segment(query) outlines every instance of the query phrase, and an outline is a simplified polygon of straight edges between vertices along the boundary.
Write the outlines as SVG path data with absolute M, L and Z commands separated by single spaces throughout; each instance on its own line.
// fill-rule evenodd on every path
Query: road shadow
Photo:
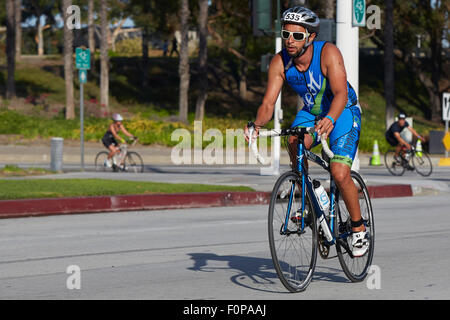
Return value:
M 232 255 L 219 255 L 212 253 L 190 253 L 188 254 L 193 261 L 193 266 L 186 269 L 198 272 L 215 272 L 219 270 L 231 270 L 234 274 L 230 277 L 231 282 L 237 285 L 254 290 L 272 293 L 280 293 L 289 294 L 279 280 L 271 259 L 255 257 Z M 317 266 L 314 273 L 312 281 L 349 282 L 346 278 L 342 276 L 342 270 L 338 269 L 322 267 Z M 227 266 L 217 266 L 217 262 L 225 262 Z

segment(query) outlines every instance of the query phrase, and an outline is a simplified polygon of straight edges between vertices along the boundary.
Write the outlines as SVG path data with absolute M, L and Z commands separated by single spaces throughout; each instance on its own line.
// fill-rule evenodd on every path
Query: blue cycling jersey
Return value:
M 325 42 L 316 40 L 313 44 L 313 55 L 309 68 L 304 72 L 300 72 L 295 66 L 291 58 L 285 48 L 280 53 L 283 59 L 285 69 L 286 81 L 302 98 L 304 102 L 304 107 L 298 113 L 291 127 L 301 126 L 306 127 L 310 127 L 314 126 L 315 115 L 324 117 L 328 114 L 332 101 L 334 97 L 327 79 L 323 74 L 321 68 L 321 54 Z M 330 161 L 344 163 L 351 166 L 357 150 L 361 129 L 361 112 L 357 99 L 356 93 L 347 81 L 348 97 L 348 101 L 343 111 L 338 119 L 335 119 L 334 129 L 329 136 L 330 140 L 330 147 L 336 156 Z M 315 133 L 313 146 L 317 145 L 320 141 Z
M 303 110 L 314 115 L 326 116 L 328 114 L 332 101 L 334 97 L 328 80 L 323 74 L 321 68 L 321 55 L 323 47 L 326 42 L 322 41 L 313 41 L 313 56 L 309 67 L 305 72 L 301 72 L 298 70 L 285 49 L 283 49 L 280 53 L 282 57 L 285 69 L 286 82 L 298 93 L 303 100 L 304 104 Z M 351 85 L 347 82 L 348 100 L 346 107 L 349 107 L 357 104 L 357 97 L 355 92 Z

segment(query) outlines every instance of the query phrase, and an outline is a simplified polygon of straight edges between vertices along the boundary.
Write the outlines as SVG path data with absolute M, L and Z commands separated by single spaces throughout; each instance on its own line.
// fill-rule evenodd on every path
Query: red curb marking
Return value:
M 193 193 L 171 194 L 137 195 L 92 197 L 74 198 L 25 199 L 23 200 L 8 200 L 0 201 L 0 218 L 26 217 L 51 215 L 60 214 L 74 214 L 113 211 L 152 210 L 207 207 L 266 204 L 269 204 L 270 193 L 262 192 L 213 192 L 209 193 Z
M 368 191 L 371 198 L 372 199 L 378 198 L 399 197 L 408 197 L 413 196 L 413 193 L 411 185 L 403 185 L 399 184 L 398 185 L 394 185 L 372 186 L 368 186 Z
M 116 211 L 154 210 L 171 209 L 212 207 L 269 204 L 271 192 L 209 192 L 207 193 L 191 193 L 113 196 L 70 198 L 35 199 L 13 200 L 6 200 L 0 201 L 0 218 L 10 218 L 40 216 L 63 214 L 97 213 L 101 212 Z M 411 185 L 384 185 L 382 186 L 368 186 L 369 195 L 372 199 L 379 198 L 413 196 Z

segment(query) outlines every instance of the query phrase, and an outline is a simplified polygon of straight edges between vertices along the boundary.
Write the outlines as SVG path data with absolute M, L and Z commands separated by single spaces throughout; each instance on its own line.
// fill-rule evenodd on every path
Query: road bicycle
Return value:
M 119 146 L 120 153 L 115 156 L 117 165 L 113 163 L 111 168 L 105 165 L 105 161 L 107 160 L 109 152 L 105 151 L 102 151 L 97 154 L 95 160 L 95 165 L 96 171 L 102 171 L 125 172 L 130 172 L 139 173 L 144 172 L 144 164 L 141 156 L 137 152 L 133 151 L 128 151 L 128 147 L 129 147 L 127 143 L 124 143 Z M 130 147 L 135 145 L 138 139 L 134 139 Z
M 264 131 L 260 130 L 259 136 L 271 137 L 278 136 L 284 137 L 287 147 L 287 139 L 291 134 L 298 137 L 296 170 L 286 172 L 279 177 L 274 186 L 271 196 L 268 217 L 269 245 L 272 258 L 277 275 L 284 286 L 291 292 L 301 292 L 307 288 L 313 278 L 318 252 L 323 259 L 338 258 L 344 272 L 350 281 L 355 282 L 363 281 L 367 275 L 373 258 L 374 251 L 375 231 L 372 207 L 369 193 L 362 177 L 356 171 L 351 171 L 351 176 L 357 188 L 360 208 L 365 227 L 368 232 L 369 248 L 362 257 L 355 257 L 352 253 L 351 236 L 352 232 L 350 215 L 331 174 L 329 160 L 334 156 L 325 139 L 321 139 L 325 159 L 306 149 L 304 145 L 304 136 L 314 131 L 314 128 L 298 128 Z M 328 193 L 329 207 L 322 209 L 321 204 L 323 199 L 318 199 L 314 189 L 319 181 L 311 178 L 306 159 L 316 163 L 330 174 L 330 185 Z M 256 143 L 256 139 L 252 139 L 254 130 L 249 122 L 249 146 L 253 153 L 260 163 L 264 163 L 263 158 L 259 155 Z M 331 246 L 335 246 L 337 255 L 330 257 L 330 250 Z
M 410 150 L 403 149 L 405 154 L 401 155 L 401 152 L 397 157 L 395 154 L 395 150 L 390 150 L 385 153 L 384 158 L 386 167 L 391 174 L 395 176 L 399 176 L 403 175 L 405 171 L 412 171 L 416 170 L 419 174 L 426 177 L 431 175 L 433 168 L 431 160 L 428 154 L 424 150 L 419 150 L 412 145 Z

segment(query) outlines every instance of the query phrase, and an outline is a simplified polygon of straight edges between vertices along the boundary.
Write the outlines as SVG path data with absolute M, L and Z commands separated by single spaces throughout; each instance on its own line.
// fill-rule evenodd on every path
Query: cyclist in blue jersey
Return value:
M 330 138 L 329 142 L 331 150 L 336 154 L 330 161 L 332 174 L 351 216 L 353 256 L 362 256 L 367 251 L 369 243 L 361 215 L 357 190 L 350 174 L 352 162 L 355 157 L 360 135 L 361 125 L 361 112 L 355 91 L 347 81 L 346 72 L 342 55 L 337 47 L 331 43 L 320 41 L 314 41 L 319 31 L 319 19 L 316 14 L 307 8 L 298 6 L 288 9 L 283 13 L 281 34 L 284 41 L 284 49 L 273 58 L 269 67 L 267 89 L 255 121 L 256 131 L 270 121 L 273 114 L 274 106 L 284 82 L 288 83 L 299 95 L 303 99 L 304 105 L 303 109 L 299 111 L 291 127 L 312 127 L 316 116 L 324 117 L 316 126 L 316 132 L 312 135 L 305 137 L 305 146 L 309 149 L 319 143 L 318 134 L 323 135 Z M 292 166 L 296 168 L 296 152 L 297 144 L 296 137 L 290 137 L 289 145 Z M 249 133 L 246 126 L 245 131 L 246 139 Z

